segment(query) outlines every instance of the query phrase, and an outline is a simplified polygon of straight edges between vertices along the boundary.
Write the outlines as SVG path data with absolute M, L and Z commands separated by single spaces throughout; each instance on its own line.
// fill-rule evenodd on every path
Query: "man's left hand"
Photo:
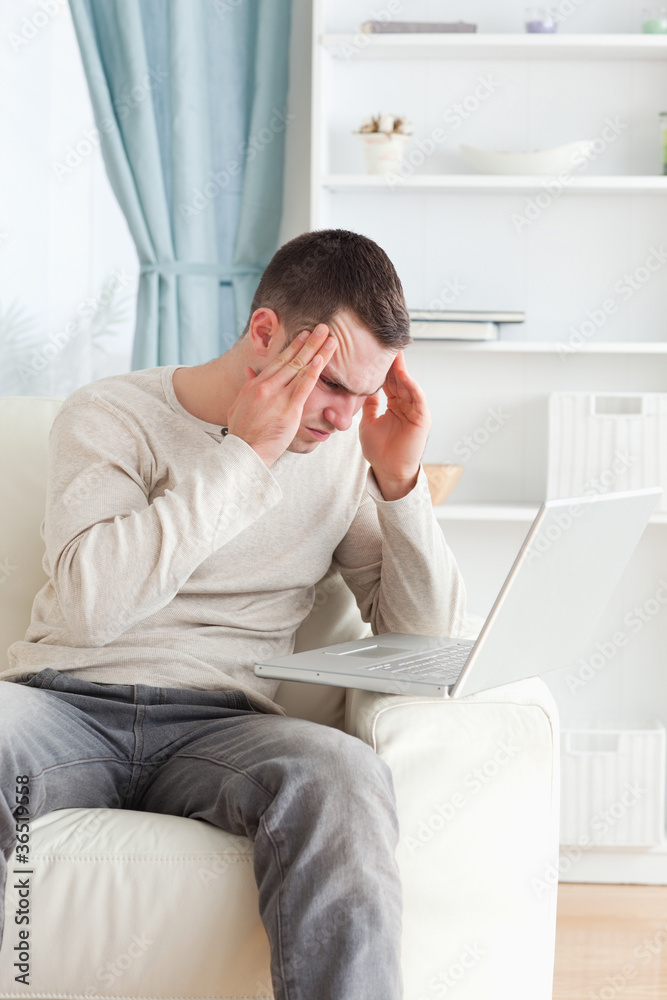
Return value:
M 407 373 L 402 351 L 398 351 L 382 387 L 387 399 L 387 409 L 379 416 L 380 401 L 379 392 L 366 398 L 358 431 L 363 454 L 371 466 L 384 500 L 394 500 L 406 495 L 413 489 L 416 483 L 420 464 L 431 425 L 431 419 L 425 395 L 418 383 Z

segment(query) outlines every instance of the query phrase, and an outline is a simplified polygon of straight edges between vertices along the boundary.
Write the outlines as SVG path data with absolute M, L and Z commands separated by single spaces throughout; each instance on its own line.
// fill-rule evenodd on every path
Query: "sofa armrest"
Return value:
M 400 833 L 397 855 L 404 891 L 403 963 L 406 1000 L 440 996 L 455 986 L 458 1000 L 510 995 L 516 1000 L 551 1000 L 554 955 L 559 827 L 559 761 L 557 708 L 544 682 L 532 678 L 459 699 L 446 700 L 348 691 L 345 730 L 370 744 L 391 768 L 396 793 Z

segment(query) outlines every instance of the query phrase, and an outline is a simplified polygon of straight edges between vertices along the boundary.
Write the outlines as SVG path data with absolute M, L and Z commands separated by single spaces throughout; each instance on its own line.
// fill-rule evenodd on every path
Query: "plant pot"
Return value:
M 401 165 L 404 152 L 410 136 L 405 134 L 397 133 L 375 133 L 358 133 L 363 145 L 367 173 L 374 174 L 390 174 L 397 173 Z

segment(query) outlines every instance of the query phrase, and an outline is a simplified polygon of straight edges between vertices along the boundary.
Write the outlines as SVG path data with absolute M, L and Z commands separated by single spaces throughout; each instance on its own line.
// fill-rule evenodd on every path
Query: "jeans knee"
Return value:
M 356 737 L 344 733 L 339 730 L 319 727 L 326 730 L 319 737 L 307 756 L 310 773 L 308 779 L 325 790 L 330 799 L 345 803 L 345 810 L 349 811 L 356 808 L 366 811 L 381 802 L 394 806 L 394 791 L 391 770 L 384 760 L 367 744 Z

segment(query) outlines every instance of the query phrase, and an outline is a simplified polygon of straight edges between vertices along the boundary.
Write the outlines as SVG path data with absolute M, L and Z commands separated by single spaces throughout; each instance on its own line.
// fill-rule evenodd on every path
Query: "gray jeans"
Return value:
M 255 711 L 241 691 L 208 691 L 94 683 L 49 669 L 0 683 L 0 939 L 6 871 L 15 847 L 15 776 L 30 776 L 30 819 L 55 809 L 71 807 L 113 807 L 193 817 L 254 841 L 254 871 L 259 893 L 260 914 L 270 943 L 273 989 L 278 1000 L 398 1000 L 402 995 L 400 967 L 401 891 L 395 855 L 398 827 L 391 771 L 371 748 L 358 739 L 320 724 Z

